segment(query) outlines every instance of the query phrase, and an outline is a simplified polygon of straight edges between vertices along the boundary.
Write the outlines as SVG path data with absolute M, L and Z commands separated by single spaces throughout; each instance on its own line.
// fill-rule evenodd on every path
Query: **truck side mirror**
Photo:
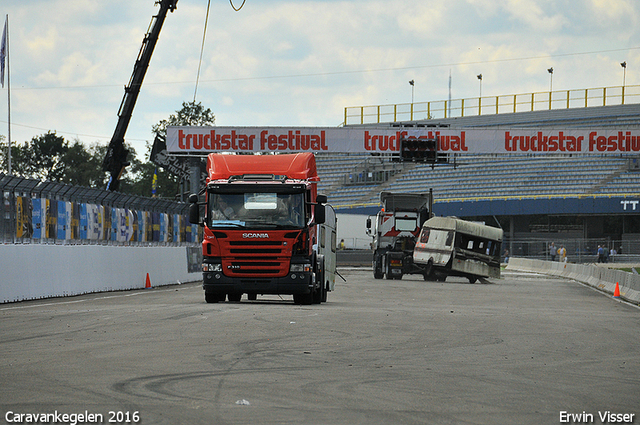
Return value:
M 370 231 L 372 222 L 371 223 L 371 218 L 369 218 L 371 217 L 367 218 L 366 222 L 366 226 L 369 231 Z
M 314 213 L 315 219 L 315 223 L 317 224 L 321 224 L 325 223 L 326 217 L 325 210 L 325 206 L 321 204 L 316 204 Z
M 318 194 L 316 198 L 317 203 L 319 203 L 323 204 L 327 203 L 328 199 L 328 197 L 327 196 L 322 194 Z
M 198 194 L 191 194 L 188 199 L 190 203 L 189 210 L 189 222 L 193 224 L 202 224 L 200 220 L 200 211 L 198 201 Z

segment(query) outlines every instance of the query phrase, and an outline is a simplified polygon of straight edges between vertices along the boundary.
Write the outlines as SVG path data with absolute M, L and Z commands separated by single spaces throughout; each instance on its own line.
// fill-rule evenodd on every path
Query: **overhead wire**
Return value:
M 205 16 L 205 20 L 200 54 L 197 73 L 194 91 L 193 103 L 197 102 L 196 101 L 197 91 L 198 87 L 202 61 L 205 42 L 208 23 L 208 20 L 210 8 L 210 0 L 208 0 L 207 8 Z M 235 11 L 238 11 L 243 8 L 244 5 L 247 0 L 243 0 L 242 4 L 237 9 L 233 3 L 233 0 L 230 0 L 230 4 Z
M 622 49 L 614 49 L 546 55 L 508 58 L 462 62 L 448 63 L 399 67 L 383 68 L 364 69 L 345 71 L 332 71 L 312 73 L 292 74 L 286 74 L 267 76 L 245 77 L 236 77 L 212 79 L 202 81 L 208 83 L 219 82 L 238 81 L 279 79 L 343 75 L 406 70 L 425 69 L 469 65 L 522 61 L 577 56 L 625 51 L 640 50 L 640 46 L 636 46 Z M 32 87 L 19 87 L 13 89 L 15 90 L 42 90 L 65 89 L 83 89 L 120 86 L 116 84 L 103 84 L 101 85 L 92 85 Z M 145 82 L 145 86 L 154 85 L 183 84 L 189 84 L 193 81 L 162 81 L 160 82 Z
M 209 12 L 210 8 L 210 0 L 208 0 L 204 26 L 203 36 L 201 46 L 200 56 L 199 61 L 195 85 L 193 101 L 195 105 L 197 92 L 198 87 L 202 61 L 207 29 Z
M 243 1 L 239 8 L 236 8 L 233 3 L 233 0 L 230 0 L 230 3 L 232 7 L 235 11 L 239 11 L 244 5 L 246 1 L 247 0 L 243 0 Z

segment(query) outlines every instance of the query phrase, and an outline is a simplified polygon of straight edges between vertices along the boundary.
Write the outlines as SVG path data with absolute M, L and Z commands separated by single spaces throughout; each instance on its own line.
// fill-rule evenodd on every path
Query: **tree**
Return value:
M 88 149 L 77 139 L 70 143 L 54 131 L 50 131 L 45 134 L 33 137 L 31 141 L 20 144 L 12 144 L 12 174 L 23 177 L 91 187 L 106 188 L 107 176 L 102 170 L 102 163 L 106 154 L 107 146 L 95 144 Z M 126 145 L 126 149 L 130 150 L 131 163 L 121 181 L 120 192 L 145 196 L 151 196 L 152 182 L 154 174 L 157 169 L 158 185 L 156 196 L 173 199 L 181 191 L 179 178 L 149 161 L 144 163 L 137 159 L 134 147 Z M 215 125 L 215 117 L 211 110 L 195 102 L 182 102 L 182 108 L 152 127 L 153 134 L 166 138 L 166 126 L 171 125 Z M 6 172 L 6 145 L 3 141 L 5 137 L 0 135 L 0 172 Z M 147 156 L 151 155 L 151 145 L 147 144 Z
M 63 156 L 61 161 L 64 165 L 64 171 L 61 181 L 69 184 L 93 187 L 106 187 L 106 177 L 101 167 L 103 158 L 107 147 L 94 144 L 88 150 L 77 138 L 69 147 L 67 151 Z
M 215 125 L 215 116 L 209 107 L 205 109 L 200 102 L 191 101 L 193 102 L 182 102 L 182 109 L 177 111 L 175 115 L 170 115 L 168 119 L 162 120 L 157 124 L 152 127 L 152 131 L 156 135 L 166 136 L 166 127 L 175 125 L 178 126 L 211 126 Z
M 137 170 L 140 174 L 140 179 L 130 186 L 130 189 L 143 196 L 150 196 L 154 172 L 156 172 L 158 177 L 158 186 L 156 192 L 156 196 L 166 198 L 173 198 L 180 194 L 181 190 L 180 185 L 180 178 L 149 161 L 141 165 Z M 200 102 L 183 102 L 181 109 L 172 114 L 166 119 L 160 121 L 152 127 L 152 132 L 164 140 L 166 139 L 166 127 L 172 125 L 181 125 L 208 126 L 215 125 L 215 117 L 211 109 L 203 107 Z M 150 156 L 152 145 L 147 145 L 147 155 Z
M 11 146 L 12 164 L 12 172 L 14 175 L 41 180 L 62 181 L 65 166 L 62 159 L 68 150 L 68 144 L 63 137 L 59 136 L 54 132 L 49 131 L 44 135 L 33 137 L 31 141 L 23 144 L 16 144 Z M 4 168 L 6 171 L 6 164 Z

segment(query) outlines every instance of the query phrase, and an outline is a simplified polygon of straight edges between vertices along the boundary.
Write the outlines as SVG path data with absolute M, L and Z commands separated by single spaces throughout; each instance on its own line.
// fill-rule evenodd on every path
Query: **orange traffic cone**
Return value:
M 150 280 L 149 273 L 146 274 L 146 279 L 145 288 L 151 288 L 151 284 Z
M 620 296 L 619 284 L 620 283 L 616 282 L 616 286 L 615 288 L 613 297 L 619 298 Z

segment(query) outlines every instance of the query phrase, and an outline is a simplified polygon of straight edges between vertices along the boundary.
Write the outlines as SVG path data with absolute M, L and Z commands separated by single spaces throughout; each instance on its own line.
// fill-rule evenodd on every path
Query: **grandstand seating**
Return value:
M 319 154 L 317 158 L 318 170 L 321 180 L 318 190 L 327 194 L 331 203 L 339 209 L 362 206 L 378 206 L 379 191 L 414 192 L 425 192 L 432 188 L 436 202 L 450 200 L 502 199 L 544 197 L 616 196 L 626 195 L 640 196 L 640 168 L 632 172 L 629 167 L 630 156 L 569 155 L 565 156 L 499 155 L 463 155 L 456 157 L 454 165 L 405 164 L 387 182 L 376 184 L 366 183 L 348 177 L 363 172 L 366 156 L 358 155 Z M 407 122 L 389 123 L 385 125 L 417 125 L 421 124 L 438 125 L 453 128 L 474 127 L 479 128 L 508 127 L 531 128 L 551 127 L 572 128 L 596 127 L 639 131 L 640 127 L 640 103 L 533 111 L 432 119 Z M 381 157 L 376 159 L 392 164 L 391 157 Z
M 629 171 L 628 158 L 621 157 L 581 155 L 567 156 L 485 155 L 464 155 L 455 158 L 456 164 L 432 165 L 423 163 L 411 164 L 384 184 L 344 184 L 352 173 L 357 173 L 366 157 L 359 155 L 333 154 L 318 154 L 317 159 L 318 172 L 321 178 L 318 191 L 328 195 L 330 203 L 338 209 L 361 205 L 376 205 L 382 190 L 400 192 L 426 192 L 432 187 L 435 200 L 470 199 L 495 199 L 517 197 L 603 195 L 640 194 L 640 171 Z M 391 162 L 391 158 L 387 157 L 380 160 Z

